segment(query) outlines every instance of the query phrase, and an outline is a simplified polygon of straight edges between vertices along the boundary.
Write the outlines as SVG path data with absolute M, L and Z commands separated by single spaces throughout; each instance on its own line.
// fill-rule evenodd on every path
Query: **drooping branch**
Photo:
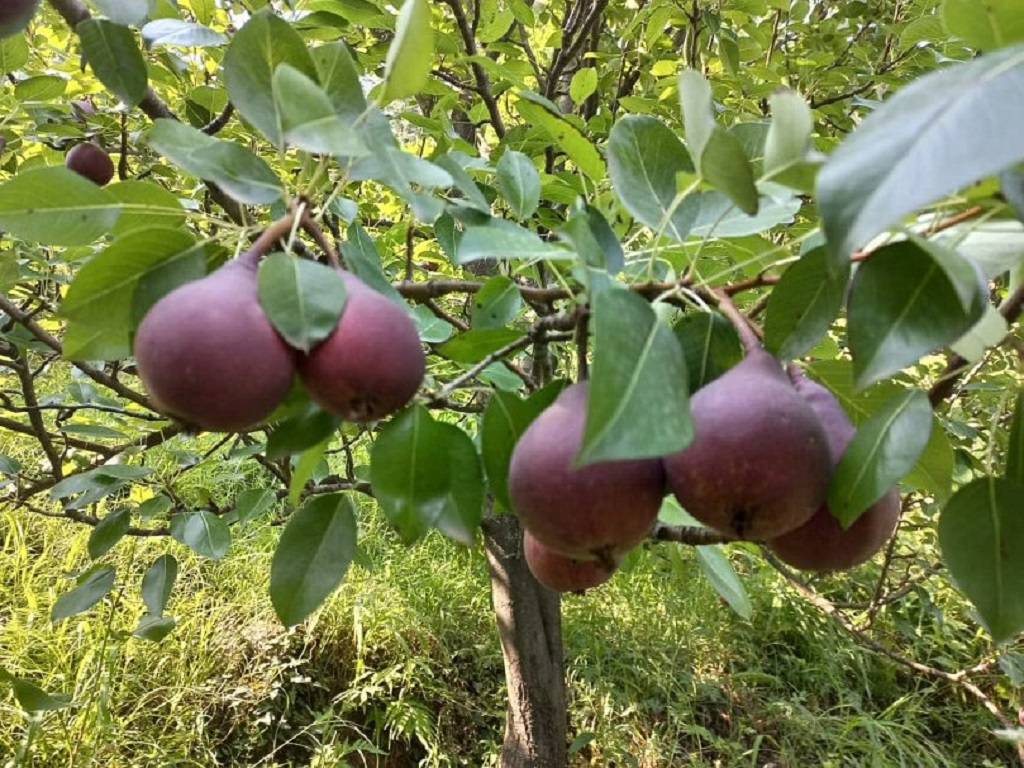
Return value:
M 38 324 L 29 313 L 22 310 L 5 296 L 0 294 L 0 309 L 12 319 L 23 327 L 38 340 L 58 353 L 63 354 L 62 344 Z M 146 397 L 125 385 L 117 379 L 103 371 L 83 362 L 71 361 L 74 366 L 88 377 L 119 395 L 150 410 L 156 410 Z

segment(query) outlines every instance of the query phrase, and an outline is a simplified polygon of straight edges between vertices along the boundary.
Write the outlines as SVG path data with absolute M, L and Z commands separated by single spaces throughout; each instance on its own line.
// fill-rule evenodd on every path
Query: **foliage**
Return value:
M 747 336 L 765 311 L 766 344 L 785 362 L 795 359 L 836 393 L 861 429 L 830 488 L 833 511 L 848 526 L 892 483 L 902 482 L 913 536 L 940 541 L 947 577 L 964 591 L 997 645 L 1024 631 L 1019 593 L 1020 406 L 1015 422 L 1017 319 L 1022 309 L 1019 163 L 1024 162 L 1024 34 L 1006 2 L 974 12 L 955 0 L 637 2 L 407 1 L 397 9 L 383 0 L 268 2 L 49 0 L 26 30 L 0 40 L 0 69 L 12 82 L 3 92 L 0 285 L 3 403 L 5 503 L 15 510 L 93 527 L 87 547 L 66 562 L 74 581 L 49 603 L 55 623 L 141 594 L 147 611 L 131 623 L 139 640 L 173 639 L 177 558 L 192 569 L 226 567 L 253 525 L 283 526 L 268 590 L 279 619 L 293 625 L 314 614 L 353 564 L 373 563 L 355 534 L 369 514 L 355 502 L 371 496 L 407 543 L 435 529 L 461 544 L 475 544 L 488 497 L 508 508 L 505 476 L 512 444 L 555 392 L 546 383 L 590 375 L 592 393 L 581 463 L 662 455 L 685 448 L 692 436 L 687 397 L 739 360 L 734 337 L 713 304 Z M 156 410 L 138 383 L 130 345 L 147 309 L 176 287 L 212 271 L 269 232 L 276 251 L 260 268 L 260 301 L 277 330 L 297 348 L 310 349 L 332 334 L 347 303 L 340 279 L 316 260 L 338 260 L 408 312 L 430 353 L 428 375 L 415 403 L 383 425 L 339 424 L 297 385 L 265 425 L 223 438 L 191 433 Z M 923 586 L 942 565 L 895 577 L 891 547 L 873 596 L 849 614 L 784 570 L 798 593 L 856 637 L 904 594 L 935 605 Z M 766 597 L 748 597 L 729 560 L 753 569 L 751 544 L 697 554 L 710 583 L 742 614 L 769 613 Z M 395 696 L 372 726 L 435 751 L 438 736 L 420 702 Z M 91 139 L 116 155 L 119 180 L 103 189 L 59 166 L 67 149 Z M 13 686 L 21 710 L 60 711 L 64 701 L 19 676 Z M 211 461 L 232 467 L 230 494 L 192 482 Z M 965 670 L 1002 651 L 979 643 L 959 624 Z M 145 578 L 131 556 L 140 539 L 157 539 Z M 936 662 L 920 674 L 958 686 L 968 677 Z M 964 689 L 1011 726 L 991 696 L 973 683 Z M 883 639 L 867 639 L 877 652 L 915 668 Z M 686 571 L 681 555 L 638 552 L 635 558 L 664 558 Z

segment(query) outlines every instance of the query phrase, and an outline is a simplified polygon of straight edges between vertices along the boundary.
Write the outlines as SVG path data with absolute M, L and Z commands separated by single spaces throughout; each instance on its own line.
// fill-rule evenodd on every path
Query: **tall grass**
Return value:
M 312 621 L 288 632 L 275 620 L 267 594 L 269 564 L 278 529 L 264 522 L 246 527 L 223 562 L 203 561 L 172 541 L 124 540 L 111 556 L 118 566 L 118 590 L 88 614 L 52 627 L 48 610 L 86 561 L 87 532 L 9 508 L 0 515 L 0 666 L 49 690 L 72 693 L 74 706 L 30 722 L 6 692 L 0 710 L 0 754 L 14 756 L 32 735 L 24 765 L 45 766 L 487 766 L 496 764 L 504 711 L 502 661 L 490 610 L 486 562 L 480 550 L 466 550 L 433 535 L 415 548 L 404 548 L 377 514 L 367 508 L 361 516 L 361 546 L 373 568 L 353 567 L 344 585 Z M 821 614 L 792 595 L 753 550 L 735 547 L 732 556 L 753 598 L 755 615 L 748 623 L 729 611 L 702 577 L 691 553 L 669 558 L 664 545 L 648 550 L 607 586 L 563 604 L 574 766 L 973 766 L 1006 764 L 1012 753 L 989 733 L 995 722 L 975 702 L 861 649 Z M 923 591 L 881 614 L 873 631 L 906 653 L 950 669 L 977 657 L 985 647 L 956 595 L 936 581 L 933 598 Z M 181 573 L 168 611 L 180 624 L 161 645 L 128 637 L 143 609 L 137 588 L 146 567 L 168 548 L 181 560 Z M 869 594 L 877 570 L 868 567 L 851 579 L 827 580 L 817 586 L 836 597 Z M 197 486 L 231 482 L 213 467 L 195 473 Z M 914 545 L 932 546 L 923 532 Z

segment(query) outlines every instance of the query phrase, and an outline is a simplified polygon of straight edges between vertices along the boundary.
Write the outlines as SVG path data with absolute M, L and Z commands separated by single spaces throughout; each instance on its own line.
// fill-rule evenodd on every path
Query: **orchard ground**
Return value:
M 117 766 L 302 765 L 318 766 L 493 765 L 502 740 L 505 700 L 501 655 L 490 606 L 486 559 L 481 548 L 468 550 L 433 534 L 419 547 L 406 548 L 370 503 L 360 516 L 360 541 L 374 568 L 356 567 L 315 620 L 289 632 L 276 620 L 266 590 L 277 532 L 268 520 L 251 523 L 234 540 L 231 556 L 220 562 L 202 560 L 180 545 L 172 549 L 183 567 L 168 611 L 180 623 L 163 644 L 113 640 L 117 633 L 130 633 L 143 608 L 131 586 L 109 607 L 52 626 L 48 612 L 71 572 L 86 563 L 88 531 L 6 509 L 0 517 L 0 606 L 0 666 L 53 691 L 74 693 L 75 709 L 45 714 L 35 740 L 33 765 Z M 754 611 L 749 623 L 731 612 L 704 578 L 689 548 L 653 545 L 631 559 L 610 583 L 582 597 L 568 596 L 563 604 L 574 766 L 1000 766 L 1009 764 L 1011 750 L 992 735 L 989 714 L 955 687 L 917 675 L 863 648 L 817 609 L 799 599 L 752 545 L 734 546 L 732 561 L 749 589 Z M 872 635 L 918 660 L 957 669 L 983 652 L 987 640 L 972 622 L 967 604 L 942 578 L 932 578 L 877 614 Z M 870 602 L 879 571 L 878 560 L 848 575 L 817 580 L 816 586 L 835 602 Z M 168 543 L 135 538 L 115 554 L 120 583 L 133 586 Z M 937 560 L 933 531 L 916 512 L 901 535 L 898 554 L 921 567 Z M 212 489 L 230 499 L 240 486 L 239 467 L 217 461 L 192 470 L 188 490 Z M 0 720 L 0 754 L 12 754 L 25 735 L 25 719 L 7 699 Z M 16 456 L 29 445 L 17 439 L 0 449 Z

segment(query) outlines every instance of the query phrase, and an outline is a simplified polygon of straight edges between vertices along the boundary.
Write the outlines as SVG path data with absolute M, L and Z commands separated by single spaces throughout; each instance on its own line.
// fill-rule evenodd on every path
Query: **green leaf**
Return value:
M 233 521 L 239 524 L 254 520 L 262 516 L 269 511 L 277 500 L 275 492 L 269 488 L 254 488 L 243 491 L 237 496 L 234 507 Z
M 598 75 L 597 70 L 591 67 L 587 67 L 577 71 L 570 82 L 570 96 L 575 104 L 580 105 L 596 92 L 598 84 Z
M 160 642 L 170 634 L 176 626 L 176 620 L 170 617 L 157 616 L 151 615 L 145 615 L 140 619 L 139 623 L 132 634 L 134 637 L 156 643 Z
M 175 273 L 173 283 L 178 284 L 202 277 L 205 271 L 205 254 L 186 231 L 173 229 L 148 228 L 133 231 L 119 238 L 80 269 L 69 289 L 60 311 L 80 334 L 79 339 L 103 338 L 105 354 L 98 354 L 95 346 L 65 343 L 64 355 L 70 359 L 117 359 L 129 355 L 131 335 L 139 315 L 144 314 L 136 304 L 136 294 L 142 282 L 159 274 Z
M 837 269 L 858 248 L 912 212 L 982 178 L 1002 170 L 1024 157 L 1024 133 L 1017 128 L 1024 123 L 1024 103 L 1017 97 L 1024 87 L 1024 47 L 1016 47 L 937 71 L 917 79 L 871 113 L 827 161 L 818 178 L 818 202 L 833 259 Z
M 680 346 L 671 330 L 659 320 L 647 302 L 628 290 L 606 290 L 593 298 L 594 360 L 591 372 L 586 430 L 577 463 L 583 465 L 604 461 L 658 457 L 684 450 L 694 438 L 686 381 L 687 371 Z
M 396 147 L 386 145 L 375 146 L 372 153 L 355 161 L 350 167 L 348 176 L 350 181 L 373 180 L 379 181 L 390 187 L 409 203 L 418 219 L 427 223 L 433 223 L 444 211 L 444 203 L 435 197 L 420 192 L 419 188 L 432 189 L 452 187 L 454 181 L 449 173 L 431 162 Z
M 1009 435 L 1006 457 L 1006 469 L 1004 475 L 1007 479 L 1024 486 L 1024 389 L 1017 393 L 1013 420 Z
M 149 0 L 93 0 L 102 13 L 115 23 L 126 26 L 139 26 L 144 22 L 149 14 L 150 6 Z
M 65 708 L 71 704 L 71 696 L 64 693 L 50 694 L 29 681 L 19 678 L 13 678 L 11 682 L 15 698 L 22 709 L 28 712 L 53 711 Z
M 828 501 L 831 513 L 845 528 L 849 528 L 867 508 L 873 504 L 912 470 L 928 444 L 933 421 L 932 411 L 926 394 L 917 389 L 905 391 L 893 398 L 864 424 L 860 425 L 855 436 L 846 449 L 831 482 Z
M 854 277 L 849 303 L 848 322 L 848 341 L 853 358 L 857 385 L 863 387 L 888 376 L 917 361 L 920 357 L 956 340 L 969 330 L 984 312 L 987 301 L 986 287 L 976 268 L 962 257 L 929 243 L 906 241 L 886 246 L 874 252 L 869 260 L 860 266 Z
M 91 243 L 114 227 L 121 212 L 121 206 L 107 191 L 64 167 L 45 167 L 22 172 L 0 186 L 0 227 L 19 238 L 44 245 L 76 246 Z
M 219 517 L 208 511 L 203 510 L 174 516 L 171 521 L 170 529 L 172 537 L 178 542 L 187 546 L 200 555 L 212 559 L 222 559 L 228 552 L 231 542 L 230 529 Z
M 360 73 L 346 45 L 341 41 L 320 46 L 312 50 L 312 56 L 319 74 L 319 82 L 332 104 L 335 112 L 351 124 L 365 115 L 368 107 L 359 77 Z
M 764 178 L 770 178 L 793 168 L 804 161 L 811 146 L 811 136 L 813 129 L 813 119 L 809 106 L 799 94 L 788 90 L 774 93 L 770 100 L 772 121 L 765 144 L 764 157 Z
M 483 414 L 480 430 L 481 453 L 490 491 L 505 510 L 512 510 L 508 489 L 508 472 L 513 450 L 519 439 L 536 417 L 551 404 L 564 387 L 564 382 L 556 381 L 542 389 L 524 401 L 512 394 L 498 390 L 494 391 Z
M 264 259 L 259 268 L 259 295 L 260 303 L 270 321 L 288 343 L 299 350 L 307 352 L 330 335 L 337 327 L 346 303 L 347 295 L 344 280 L 336 269 L 310 260 L 297 258 L 284 253 L 275 253 Z
M 153 473 L 153 468 L 119 464 L 109 464 L 65 477 L 50 490 L 51 497 L 55 499 L 65 498 L 81 493 L 93 494 L 93 501 L 123 486 Z
M 287 627 L 302 622 L 320 606 L 342 581 L 356 553 L 357 528 L 351 501 L 344 493 L 313 497 L 291 516 L 281 536 L 273 558 L 271 569 L 270 595 L 276 614 Z
M 405 0 L 398 17 L 394 37 L 388 50 L 385 64 L 384 81 L 380 99 L 381 104 L 415 95 L 427 84 L 434 61 L 434 35 L 431 25 L 430 4 L 425 0 Z
M 142 101 L 147 89 L 147 72 L 145 62 L 131 30 L 107 20 L 91 18 L 77 24 L 76 29 L 85 57 L 99 80 L 127 106 L 134 107 Z
M 8 74 L 22 68 L 28 62 L 29 54 L 27 35 L 15 35 L 0 40 L 0 74 Z
M 684 214 L 692 220 L 691 236 L 703 238 L 720 238 L 743 237 L 764 232 L 779 224 L 792 222 L 802 206 L 801 199 L 785 189 L 786 194 L 773 194 L 762 196 L 757 214 L 752 216 L 741 211 L 729 197 L 718 191 L 708 191 L 690 195 L 683 204 Z M 767 187 L 772 182 L 765 182 L 762 187 Z
M 463 166 L 463 160 L 459 157 L 459 153 L 446 153 L 433 158 L 433 162 L 439 167 L 445 170 L 451 176 L 455 189 L 461 194 L 461 198 L 457 198 L 457 204 L 480 212 L 489 215 L 490 211 L 490 204 L 472 177 Z
M 341 424 L 341 419 L 312 405 L 304 412 L 277 425 L 270 433 L 267 441 L 266 454 L 268 459 L 277 459 L 301 452 L 318 444 L 332 436 Z
M 55 623 L 87 611 L 103 599 L 113 588 L 115 580 L 115 570 L 108 565 L 91 569 L 80 577 L 75 588 L 61 595 L 54 605 L 51 611 L 51 621 Z
M 545 131 L 558 146 L 573 162 L 580 171 L 596 181 L 602 182 L 607 174 L 605 163 L 594 144 L 549 101 L 529 91 L 522 91 L 516 108 L 527 122 Z
M 206 135 L 201 131 L 174 120 L 158 119 L 145 139 L 151 147 L 184 171 L 203 179 L 214 182 L 232 197 L 242 203 L 255 204 L 269 204 L 281 199 L 283 192 L 280 180 L 263 160 L 237 144 Z
M 496 187 L 509 204 L 514 215 L 521 220 L 527 219 L 536 211 L 539 204 L 541 189 L 540 177 L 535 165 L 529 157 L 519 152 L 509 150 L 503 154 L 497 165 Z
M 715 122 L 710 84 L 700 73 L 693 70 L 685 70 L 679 77 L 679 89 L 687 140 L 698 172 L 709 183 L 726 194 L 746 214 L 751 215 L 757 214 L 759 201 L 752 168 L 739 140 Z
M 716 591 L 729 605 L 737 615 L 746 620 L 751 619 L 753 612 L 753 607 L 743 584 L 723 550 L 720 546 L 701 546 L 695 548 L 698 563 L 703 573 Z
M 171 510 L 174 505 L 170 498 L 161 494 L 148 499 L 138 506 L 138 512 L 142 520 L 150 520 L 162 516 Z
M 142 597 L 149 613 L 155 617 L 162 616 L 174 586 L 178 572 L 178 564 L 175 558 L 168 553 L 157 558 L 144 575 L 141 588 Z
M 442 345 L 437 349 L 438 353 L 456 362 L 467 364 L 474 364 L 480 362 L 489 355 L 510 345 L 522 339 L 525 335 L 523 331 L 509 328 L 489 328 L 485 329 L 472 329 L 462 333 Z
M 301 37 L 287 22 L 267 11 L 254 15 L 233 37 L 224 57 L 223 73 L 231 101 L 242 116 L 277 146 L 283 145 L 282 117 L 278 110 L 274 96 L 273 77 L 281 63 L 289 64 L 307 77 L 316 78 L 317 70 Z
M 720 376 L 743 359 L 742 345 L 732 324 L 717 312 L 696 312 L 685 315 L 673 328 L 682 350 L 687 369 L 687 377 L 690 393 L 695 392 Z
M 855 387 L 852 364 L 847 360 L 834 359 L 814 361 L 808 368 L 815 378 L 832 392 L 855 424 L 862 425 L 886 406 L 890 401 L 904 393 L 905 389 L 892 381 L 880 382 L 865 390 L 859 390 Z M 943 501 L 950 496 L 954 463 L 953 450 L 938 418 L 934 418 L 927 447 L 912 472 L 903 479 L 903 486 L 920 490 Z
M 572 252 L 555 244 L 543 240 L 532 231 L 510 221 L 499 219 L 492 219 L 485 225 L 467 227 L 457 247 L 457 260 L 460 265 L 483 259 L 547 260 L 554 259 L 570 259 L 574 256 Z
M 635 218 L 655 232 L 662 232 L 678 242 L 684 242 L 694 222 L 696 209 L 685 208 L 677 202 L 677 177 L 681 174 L 694 172 L 695 168 L 687 150 L 671 130 L 655 118 L 631 115 L 619 120 L 612 129 L 608 146 L 609 172 L 614 190 L 625 207 Z
M 1008 479 L 988 477 L 976 480 L 959 490 L 948 503 L 941 514 L 938 529 L 943 558 L 954 581 L 974 605 L 995 642 L 1000 643 L 1012 639 L 1024 629 L 1024 570 L 1020 565 L 1024 559 L 1024 487 Z
M 227 38 L 223 35 L 200 24 L 169 18 L 161 18 L 146 24 L 141 31 L 144 39 L 148 41 L 151 48 L 163 46 L 170 47 L 198 48 L 207 47 L 217 47 L 227 43 Z
M 622 245 L 614 231 L 599 210 L 589 205 L 581 204 L 573 212 L 564 226 L 558 230 L 559 236 L 573 247 L 587 267 L 592 268 L 590 275 L 590 288 L 591 292 L 601 289 L 595 284 L 594 271 L 601 273 L 602 277 L 595 278 L 600 282 L 606 282 L 608 274 L 617 274 L 623 269 L 625 257 Z
M 765 342 L 768 349 L 780 359 L 794 359 L 807 353 L 824 337 L 842 307 L 849 281 L 849 269 L 835 274 L 829 269 L 829 255 L 825 246 L 820 246 L 803 255 L 800 260 L 787 268 L 779 283 L 772 291 L 769 298 L 765 328 Z
M 31 102 L 43 102 L 60 98 L 66 91 L 67 81 L 60 77 L 49 75 L 42 75 L 27 78 L 17 83 L 15 87 L 14 94 L 17 100 L 22 103 Z
M 176 195 L 155 183 L 135 180 L 129 180 L 108 185 L 105 190 L 108 194 L 122 204 L 122 211 L 112 231 L 113 236 L 119 236 L 136 229 L 161 227 L 174 229 L 179 227 L 185 221 L 185 211 Z
M 463 544 L 471 545 L 482 518 L 484 490 L 479 458 L 472 441 L 463 431 L 453 425 L 434 421 L 425 409 L 417 405 L 401 413 L 385 426 L 371 449 L 370 480 L 378 503 L 405 542 L 410 543 L 421 537 L 432 527 L 436 527 L 447 536 Z
M 307 152 L 327 154 L 343 157 L 356 157 L 366 154 L 366 148 L 353 128 L 337 114 L 329 97 L 319 85 L 300 71 L 285 63 L 278 67 L 273 78 L 274 98 L 280 117 L 284 141 Z
M 308 449 L 299 457 L 292 474 L 289 490 L 288 501 L 291 506 L 297 505 L 307 484 L 312 477 L 323 458 L 333 436 Z
M 471 322 L 474 329 L 489 329 L 500 328 L 509 324 L 516 318 L 523 305 L 519 287 L 512 279 L 504 276 L 496 276 L 487 280 L 474 297 Z
M 101 557 L 120 541 L 127 533 L 130 523 L 130 509 L 123 508 L 110 513 L 99 522 L 90 534 L 87 546 L 90 558 L 97 559 Z
M 1024 41 L 1024 8 L 1019 0 L 944 0 L 941 10 L 943 24 L 950 33 L 963 39 L 972 47 L 986 52 L 1018 42 Z
M 382 267 L 380 254 L 374 241 L 358 222 L 353 222 L 348 228 L 346 241 L 341 248 L 346 267 L 370 287 L 403 307 L 407 307 L 405 301 L 388 279 Z
M 1009 330 L 1009 325 L 997 308 L 989 304 L 980 318 L 963 336 L 950 345 L 951 350 L 972 364 L 981 360 L 988 349 L 997 345 L 1005 338 Z

